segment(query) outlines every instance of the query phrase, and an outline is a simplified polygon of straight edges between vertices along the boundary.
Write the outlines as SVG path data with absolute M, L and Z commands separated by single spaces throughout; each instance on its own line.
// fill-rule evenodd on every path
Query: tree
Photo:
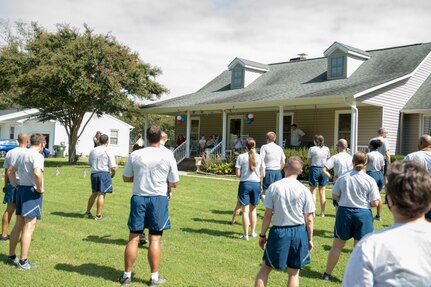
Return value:
M 22 108 L 37 108 L 41 111 L 39 116 L 40 121 L 58 120 L 66 129 L 69 140 L 68 144 L 69 160 L 71 164 L 76 162 L 76 143 L 88 123 L 83 121 L 86 111 L 99 116 L 105 113 L 118 115 L 137 109 L 136 99 L 145 99 L 157 97 L 168 90 L 154 80 L 162 71 L 140 60 L 139 55 L 120 43 L 110 34 L 104 35 L 96 34 L 85 24 L 82 34 L 77 28 L 73 28 L 68 25 L 58 25 L 54 33 L 50 32 L 34 23 L 28 24 L 18 23 L 15 30 L 9 29 L 4 30 L 5 45 L 0 46 L 0 97 L 6 95 Z

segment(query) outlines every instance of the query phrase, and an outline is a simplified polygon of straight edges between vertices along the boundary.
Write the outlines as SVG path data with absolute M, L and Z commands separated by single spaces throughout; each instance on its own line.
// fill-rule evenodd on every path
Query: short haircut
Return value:
M 337 143 L 337 146 L 342 147 L 340 148 L 346 149 L 348 148 L 348 144 L 347 140 L 343 139 L 339 139 Z
M 266 139 L 271 142 L 274 142 L 276 140 L 276 136 L 275 132 L 270 131 L 270 133 L 269 131 L 266 135 Z
M 381 135 L 385 133 L 387 133 L 386 129 L 382 127 L 383 128 L 379 128 L 377 132 L 380 136 Z
M 22 132 L 18 134 L 18 143 L 21 144 L 25 142 L 26 141 L 28 141 L 28 135 L 26 133 Z
M 104 145 L 104 144 L 108 143 L 109 137 L 105 134 L 101 134 L 103 135 L 100 135 L 99 139 L 99 143 L 100 145 Z
M 421 163 L 414 161 L 396 161 L 389 166 L 388 175 L 388 182 L 385 186 L 386 193 L 390 198 L 392 202 L 396 207 L 398 213 L 403 216 L 410 218 L 415 218 L 424 214 L 431 208 L 431 176 L 426 169 Z
M 378 139 L 375 139 L 371 141 L 370 140 L 369 147 L 371 147 L 371 150 L 374 151 L 378 149 L 378 148 L 382 146 L 382 141 Z
M 422 135 L 419 139 L 419 148 L 421 149 L 431 146 L 431 136 L 429 135 L 423 134 L 425 135 Z
M 365 165 L 366 165 L 367 161 L 367 156 L 364 152 L 360 151 L 357 151 L 353 156 L 353 161 L 354 169 L 358 171 L 362 170 Z
M 32 146 L 36 145 L 40 145 L 40 144 L 45 142 L 45 137 L 41 134 L 39 133 L 35 133 L 31 135 L 30 139 L 30 143 Z
M 302 173 L 302 169 L 304 164 L 302 160 L 299 156 L 292 156 L 288 158 L 285 164 L 285 166 L 289 172 L 289 173 L 298 175 Z
M 297 125 L 295 123 L 290 126 L 292 127 L 297 127 Z
M 152 144 L 160 142 L 161 136 L 161 131 L 159 127 L 152 125 L 146 131 L 146 136 L 149 143 L 150 144 Z

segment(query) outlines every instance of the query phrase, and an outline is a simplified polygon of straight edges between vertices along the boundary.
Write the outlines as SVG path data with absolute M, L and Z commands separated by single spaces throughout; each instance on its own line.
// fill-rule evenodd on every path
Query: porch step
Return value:
M 178 166 L 178 170 L 181 171 L 196 171 L 195 159 L 193 158 L 185 158 Z

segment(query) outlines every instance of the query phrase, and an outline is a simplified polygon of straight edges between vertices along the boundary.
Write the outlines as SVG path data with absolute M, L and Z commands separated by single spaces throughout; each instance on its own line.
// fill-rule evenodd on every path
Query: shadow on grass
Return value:
M 88 241 L 97 243 L 108 244 L 113 244 L 125 246 L 128 242 L 129 241 L 124 239 L 118 238 L 120 239 L 109 238 L 112 236 L 110 235 L 99 236 L 95 235 L 90 235 L 86 237 L 88 238 L 81 239 L 84 241 Z
M 312 279 L 316 279 L 320 280 L 322 273 L 323 275 L 324 270 L 321 271 L 323 272 L 318 272 L 314 270 L 310 269 L 310 266 L 307 266 L 300 270 L 300 277 L 304 277 Z M 334 282 L 341 283 L 341 280 L 336 277 L 331 277 L 331 282 Z M 322 280 L 322 284 L 320 285 L 324 285 L 325 281 Z
M 79 161 L 75 164 L 69 164 L 67 160 L 68 159 L 46 159 L 44 163 L 44 166 L 47 167 L 61 167 L 65 166 L 78 167 L 89 167 L 89 165 L 88 163 L 83 161 Z
M 313 236 L 315 236 L 323 238 L 334 238 L 334 235 L 333 231 L 323 230 L 318 229 L 314 229 L 313 232 Z
M 228 215 L 232 215 L 233 211 L 233 207 L 232 210 L 211 210 L 212 213 L 217 214 Z
M 60 217 L 77 218 L 84 218 L 84 214 L 83 213 L 69 212 L 63 212 L 59 211 L 57 212 L 51 212 L 51 215 L 62 216 Z
M 351 240 L 347 241 L 345 246 L 341 252 L 343 253 L 350 254 L 353 250 L 353 248 L 349 248 L 346 248 L 347 245 L 352 244 L 352 247 L 353 247 L 353 242 L 354 241 Z M 332 246 L 330 245 L 322 245 L 322 246 L 324 250 L 329 252 Z
M 80 265 L 65 264 L 60 263 L 54 266 L 55 269 L 60 271 L 73 272 L 82 275 L 94 277 L 101 278 L 108 281 L 114 282 L 118 282 L 118 278 L 123 272 L 122 270 L 118 270 L 111 267 L 99 265 L 92 263 L 88 263 Z M 134 282 L 148 283 L 148 282 L 138 279 L 137 280 L 135 276 Z
M 237 238 L 238 236 L 237 237 L 238 232 L 226 231 L 215 230 L 211 229 L 204 228 L 198 229 L 186 228 L 182 228 L 180 229 L 184 232 L 192 233 L 205 234 L 213 236 L 225 237 L 230 238 Z
M 198 222 L 204 222 L 220 224 L 224 225 L 229 224 L 230 226 L 230 220 L 218 220 L 214 219 L 198 218 L 194 218 L 191 220 Z

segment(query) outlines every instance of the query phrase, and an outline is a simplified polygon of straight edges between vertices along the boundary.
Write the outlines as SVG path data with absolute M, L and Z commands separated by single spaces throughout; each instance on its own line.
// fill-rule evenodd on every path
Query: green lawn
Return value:
M 132 185 L 121 182 L 121 168 L 114 180 L 114 193 L 107 196 L 104 209 L 105 220 L 101 221 L 82 218 L 90 191 L 89 167 L 85 165 L 68 166 L 62 161 L 51 159 L 46 162 L 43 219 L 37 225 L 30 252 L 30 260 L 40 266 L 37 270 L 20 271 L 11 266 L 0 263 L 0 286 L 117 286 L 116 280 L 123 271 L 123 252 L 128 236 L 127 222 Z M 237 181 L 197 176 L 182 176 L 180 185 L 174 192 L 174 197 L 170 204 L 172 228 L 164 234 L 160 274 L 169 280 L 164 286 L 253 286 L 255 277 L 260 265 L 262 253 L 257 244 L 257 237 L 245 242 L 239 239 L 242 228 L 240 224 L 230 225 L 231 212 L 236 202 Z M 329 201 L 326 218 L 315 217 L 314 249 L 311 255 L 312 263 L 300 273 L 302 286 L 322 286 L 319 276 L 324 269 L 328 252 L 332 242 L 332 231 L 334 220 L 334 210 Z M 139 256 L 133 270 L 133 286 L 141 286 L 149 280 L 149 269 L 146 257 L 146 247 L 141 247 Z M 349 241 L 333 274 L 334 280 L 324 286 L 339 286 L 353 243 Z M 269 286 L 285 286 L 288 274 L 281 272 L 273 272 L 270 276 Z M 374 223 L 377 230 L 392 223 L 388 210 L 384 206 L 383 221 Z M 0 261 L 5 261 L 8 254 L 8 242 L 0 242 Z M 260 204 L 258 210 L 258 230 L 259 232 L 264 207 Z M 57 165 L 62 173 L 56 176 Z M 89 174 L 84 177 L 85 168 Z M 329 189 L 326 196 L 330 198 Z

